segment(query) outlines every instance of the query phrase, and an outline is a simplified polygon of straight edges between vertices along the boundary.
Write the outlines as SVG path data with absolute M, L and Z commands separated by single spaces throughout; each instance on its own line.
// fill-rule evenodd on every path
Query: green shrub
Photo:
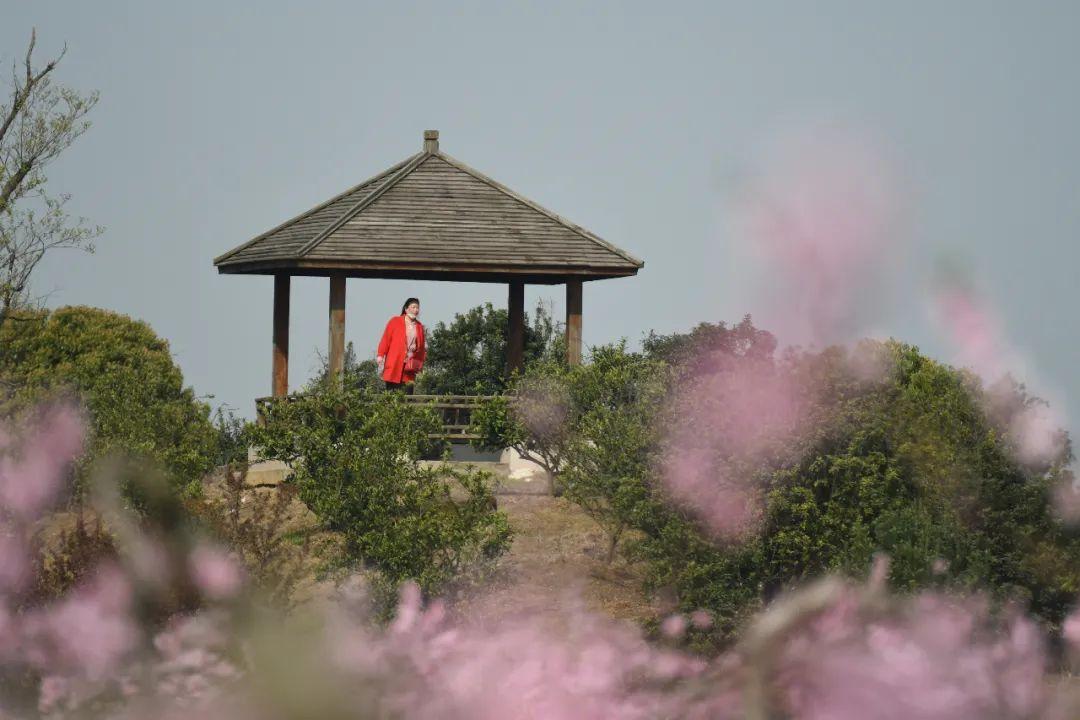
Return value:
M 430 434 L 440 431 L 440 419 L 431 411 L 406 403 L 398 393 L 369 394 L 348 390 L 316 394 L 268 406 L 264 425 L 252 429 L 252 441 L 265 458 L 290 462 L 300 498 L 329 529 L 343 534 L 348 564 L 376 569 L 393 587 L 406 580 L 415 581 L 426 594 L 441 593 L 452 587 L 452 582 L 506 551 L 511 535 L 505 516 L 496 510 L 487 473 L 424 466 L 420 461 L 431 448 Z
M 581 506 L 603 528 L 608 540 L 608 561 L 612 559 L 625 531 L 636 524 L 643 511 L 650 512 L 652 472 L 656 465 L 657 431 L 656 419 L 666 394 L 667 369 L 663 363 L 630 353 L 621 344 L 594 348 L 590 363 L 572 373 L 572 393 L 583 410 L 575 420 L 562 475 L 567 497 Z
M 1059 458 L 1041 464 L 1023 463 L 1009 441 L 1009 425 L 1017 412 L 1035 402 L 1016 384 L 986 391 L 973 376 L 924 357 L 914 348 L 898 343 L 865 343 L 855 352 L 833 347 L 818 353 L 792 352 L 774 361 L 775 340 L 746 320 L 734 326 L 703 324 L 687 335 L 648 336 L 644 356 L 627 353 L 624 346 L 597 348 L 588 364 L 572 369 L 535 368 L 521 379 L 539 387 L 549 382 L 548 397 L 564 397 L 565 421 L 556 433 L 542 422 L 540 433 L 516 416 L 514 395 L 497 399 L 478 418 L 484 444 L 533 449 L 553 445 L 566 495 L 581 505 L 607 532 L 610 553 L 620 546 L 630 558 L 645 561 L 650 589 L 673 591 L 682 610 L 707 609 L 717 621 L 707 645 L 729 641 L 744 620 L 782 590 L 829 571 L 863 578 L 877 552 L 891 556 L 890 585 L 903 591 L 935 586 L 986 590 L 996 599 L 1024 602 L 1051 626 L 1059 624 L 1080 590 L 1080 541 L 1054 519 L 1049 495 L 1072 456 L 1067 442 Z M 725 407 L 724 391 L 739 392 L 738 385 L 708 384 L 710 374 L 738 371 L 746 383 L 756 376 L 748 370 L 791 380 L 806 406 L 799 431 L 762 445 L 743 457 L 722 443 L 710 447 L 719 466 L 761 489 L 762 517 L 754 532 L 738 541 L 713 535 L 685 504 L 672 501 L 660 476 L 669 440 L 667 430 L 689 420 L 664 398 L 685 383 L 700 390 L 691 400 Z
M 1007 428 L 987 415 L 988 399 L 971 376 L 929 359 L 908 345 L 871 343 L 871 349 L 889 358 L 891 370 L 883 380 L 867 382 L 858 375 L 849 355 L 837 349 L 791 356 L 778 365 L 780 371 L 814 379 L 818 404 L 804 433 L 792 440 L 791 462 L 779 460 L 752 469 L 765 488 L 764 518 L 759 531 L 740 544 L 715 540 L 655 491 L 652 509 L 636 527 L 645 537 L 634 550 L 650 562 L 651 584 L 676 588 L 684 609 L 708 608 L 716 616 L 721 639 L 731 635 L 745 618 L 780 590 L 829 571 L 864 577 L 878 551 L 891 556 L 890 584 L 896 589 L 911 590 L 936 585 L 986 590 L 995 598 L 1022 602 L 1052 627 L 1060 623 L 1080 588 L 1080 544 L 1053 518 L 1049 491 L 1072 455 L 1067 451 L 1048 467 L 1029 468 L 1017 461 L 1007 439 Z
M 478 437 L 472 444 L 482 451 L 497 451 L 509 448 L 515 450 L 521 457 L 536 463 L 548 473 L 551 482 L 550 491 L 554 496 L 562 493 L 560 478 L 563 466 L 582 407 L 573 392 L 577 370 L 552 362 L 534 364 L 526 368 L 523 374 L 513 379 L 506 393 L 486 400 L 472 413 L 470 431 Z
M 170 353 L 167 342 L 158 337 L 147 324 L 110 311 L 86 307 L 67 307 L 51 311 L 23 313 L 8 319 L 0 328 L 0 417 L 14 418 L 48 399 L 72 393 L 82 402 L 89 416 L 90 433 L 87 451 L 78 468 L 81 479 L 96 461 L 114 452 L 149 461 L 166 472 L 174 488 L 193 486 L 213 467 L 218 452 L 216 432 L 209 418 L 209 407 L 183 385 L 183 378 Z

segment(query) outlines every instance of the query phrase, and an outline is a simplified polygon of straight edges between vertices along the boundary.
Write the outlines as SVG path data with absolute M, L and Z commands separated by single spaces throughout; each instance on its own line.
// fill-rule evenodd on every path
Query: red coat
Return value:
M 385 358 L 384 367 L 382 377 L 384 381 L 399 383 L 413 380 L 416 373 L 405 373 L 404 368 L 407 349 L 407 341 L 404 314 L 390 318 L 378 346 L 377 355 Z M 417 319 L 416 323 L 417 337 L 417 346 L 414 358 L 422 368 L 426 355 L 426 346 L 423 326 Z

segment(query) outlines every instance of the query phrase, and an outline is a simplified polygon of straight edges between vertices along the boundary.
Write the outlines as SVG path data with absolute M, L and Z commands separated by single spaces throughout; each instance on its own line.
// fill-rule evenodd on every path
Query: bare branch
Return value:
M 58 57 L 47 63 L 43 69 L 35 74 L 32 67 L 32 54 L 36 44 L 36 28 L 32 30 L 31 38 L 25 60 L 26 77 L 24 86 L 20 89 L 17 80 L 14 84 L 12 105 L 0 128 L 0 142 L 4 138 L 11 125 L 20 112 L 35 88 L 48 74 L 52 72 L 66 54 L 67 50 L 66 44 Z
M 31 277 L 49 250 L 71 248 L 93 251 L 92 241 L 102 229 L 86 226 L 80 218 L 72 222 L 64 210 L 67 196 L 50 197 L 45 190 L 45 168 L 90 127 L 85 118 L 97 101 L 97 93 L 84 94 L 52 83 L 50 75 L 67 53 L 66 43 L 60 54 L 35 71 L 33 55 L 37 45 L 35 29 L 31 34 L 21 76 L 16 62 L 12 68 L 11 106 L 2 109 L 3 119 L 0 125 L 0 323 L 14 311 L 27 306 Z

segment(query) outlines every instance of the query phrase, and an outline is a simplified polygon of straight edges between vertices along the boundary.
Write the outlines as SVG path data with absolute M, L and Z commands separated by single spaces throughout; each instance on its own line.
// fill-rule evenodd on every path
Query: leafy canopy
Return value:
M 434 394 L 469 394 L 492 395 L 502 392 L 507 384 L 508 312 L 487 303 L 456 315 L 450 325 L 440 322 L 428 330 L 428 352 L 425 369 L 418 379 L 419 388 L 422 392 Z M 557 361 L 565 356 L 565 341 L 560 327 L 543 305 L 538 305 L 531 317 L 526 313 L 524 332 L 524 359 L 526 367 L 539 361 Z
M 12 418 L 31 411 L 42 402 L 73 394 L 84 406 L 89 416 L 90 433 L 87 451 L 79 465 L 82 476 L 96 461 L 114 453 L 144 459 L 162 468 L 175 488 L 193 485 L 213 468 L 217 455 L 217 434 L 209 418 L 209 407 L 187 387 L 166 343 L 145 323 L 117 313 L 91 307 L 64 307 L 56 310 L 25 312 L 0 324 L 0 417 Z
M 506 550 L 511 536 L 505 515 L 496 511 L 488 474 L 421 463 L 432 447 L 428 436 L 440 430 L 440 420 L 432 411 L 406 403 L 399 393 L 367 393 L 349 390 L 311 394 L 290 402 L 275 402 L 267 408 L 264 424 L 251 429 L 251 440 L 265 458 L 289 462 L 300 498 L 329 529 L 344 534 L 347 565 L 375 569 L 392 589 L 407 580 L 415 581 L 426 594 L 440 593 Z

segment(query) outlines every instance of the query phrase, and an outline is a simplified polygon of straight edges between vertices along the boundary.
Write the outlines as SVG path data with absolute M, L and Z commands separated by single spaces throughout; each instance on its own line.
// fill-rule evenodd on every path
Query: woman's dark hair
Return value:
M 409 305 L 415 303 L 419 305 L 420 303 L 419 298 L 408 298 L 404 303 L 401 310 L 401 315 L 407 314 L 405 313 Z

